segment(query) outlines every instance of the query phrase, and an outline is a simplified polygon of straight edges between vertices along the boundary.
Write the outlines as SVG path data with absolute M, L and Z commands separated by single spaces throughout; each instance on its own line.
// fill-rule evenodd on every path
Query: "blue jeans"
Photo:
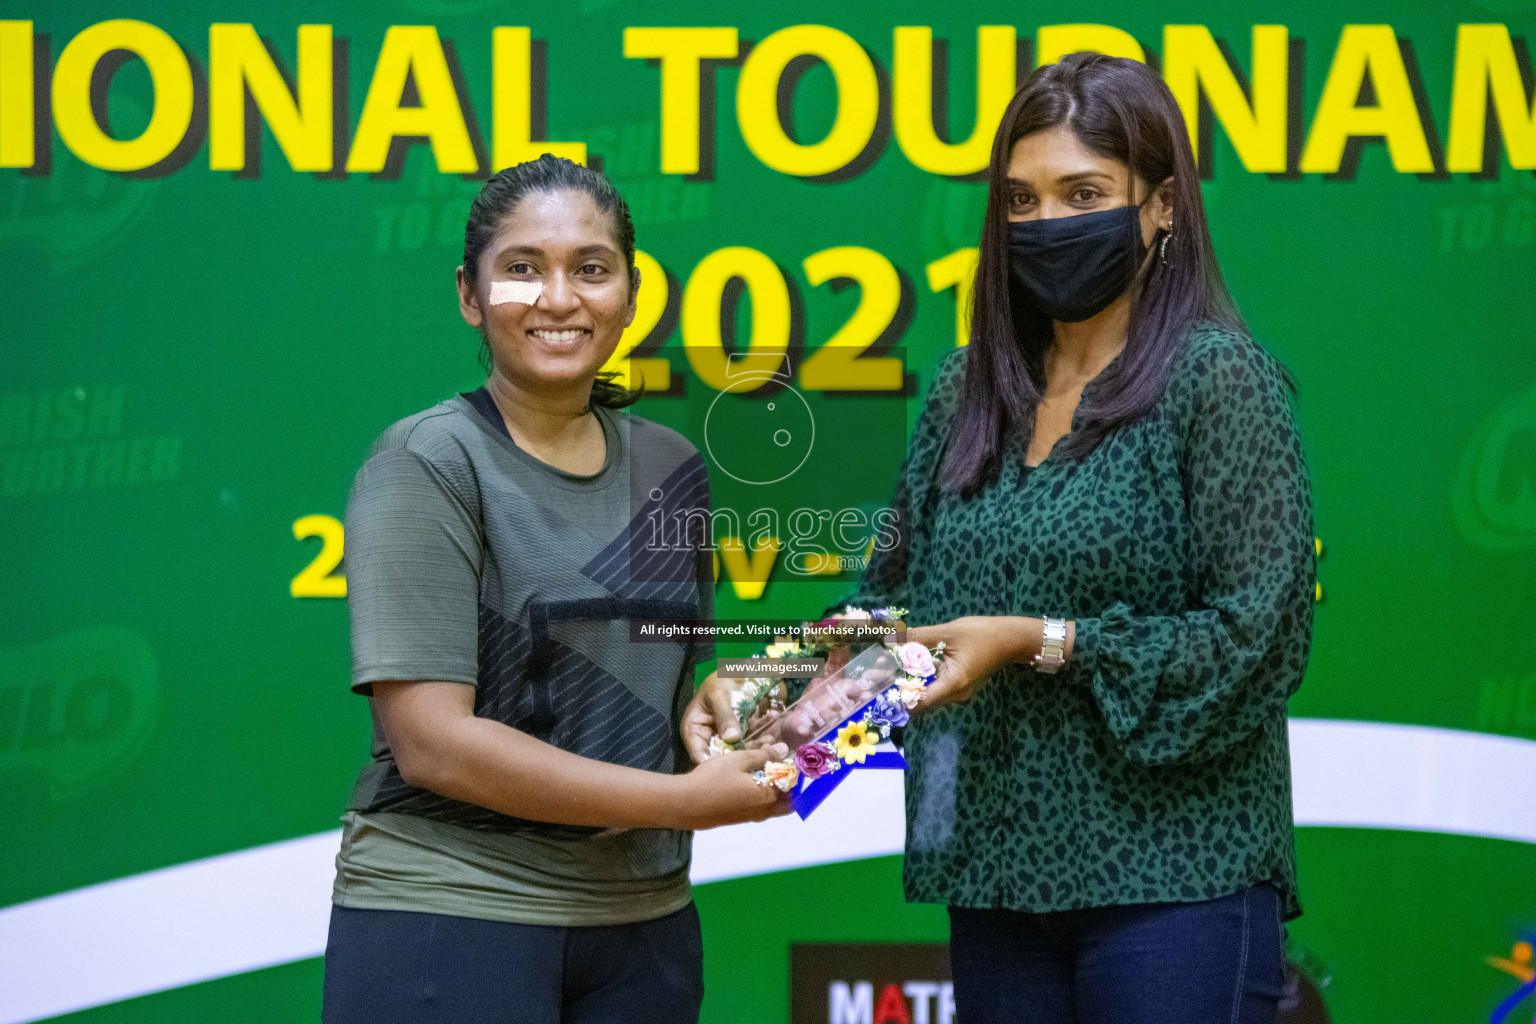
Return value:
M 1231 895 L 1203 902 L 1130 905 L 1044 913 L 950 908 L 952 972 L 957 1020 L 974 1024 L 1272 1024 L 1284 986 L 1284 938 L 1278 890 L 1265 882 Z
M 567 928 L 518 924 L 426 913 L 353 909 L 333 906 L 326 953 L 322 1021 L 329 1024 L 696 1024 L 703 995 L 701 935 L 697 911 L 692 904 L 666 917 L 634 924 Z

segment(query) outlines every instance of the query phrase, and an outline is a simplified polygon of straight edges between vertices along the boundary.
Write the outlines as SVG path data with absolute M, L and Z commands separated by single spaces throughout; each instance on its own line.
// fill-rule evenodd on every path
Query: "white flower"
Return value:
M 766 678 L 753 678 L 745 681 L 741 687 L 732 692 L 731 701 L 733 709 L 739 714 L 743 705 L 757 700 L 772 685 L 772 681 Z

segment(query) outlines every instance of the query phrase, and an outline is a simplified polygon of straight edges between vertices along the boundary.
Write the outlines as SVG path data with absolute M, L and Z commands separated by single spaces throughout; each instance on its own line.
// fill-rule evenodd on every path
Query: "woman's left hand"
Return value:
M 946 704 L 968 700 L 984 680 L 1006 665 L 1033 655 L 1039 649 L 1041 626 L 1040 619 L 997 616 L 966 616 L 939 625 L 906 628 L 906 640 L 920 642 L 931 649 L 942 641 L 945 647 L 935 681 L 926 688 L 922 700 L 913 711 L 916 715 Z

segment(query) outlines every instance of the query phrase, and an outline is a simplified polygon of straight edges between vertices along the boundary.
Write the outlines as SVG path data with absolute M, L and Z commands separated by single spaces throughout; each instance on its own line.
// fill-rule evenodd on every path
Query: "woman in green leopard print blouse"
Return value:
M 907 606 L 917 639 L 950 651 L 926 710 L 907 731 L 907 899 L 950 905 L 957 1002 L 962 1020 L 1272 1021 L 1283 986 L 1283 920 L 1298 915 L 1286 710 L 1307 663 L 1314 593 L 1314 544 L 1308 479 L 1283 369 L 1249 337 L 1221 283 L 1181 114 L 1159 78 L 1138 62 L 1081 54 L 1035 72 L 1006 112 L 997 138 L 979 260 L 971 344 L 941 364 L 914 436 L 902 480 L 907 549 L 871 571 L 856 606 Z M 1065 619 L 1065 664 L 1052 674 L 1042 651 L 1044 617 Z
M 981 238 L 970 344 L 942 361 L 915 431 L 897 493 L 905 543 L 875 559 L 851 605 L 908 607 L 912 639 L 948 645 L 940 675 L 908 729 L 906 898 L 949 905 L 956 1008 L 965 1021 L 1272 1022 L 1283 987 L 1283 921 L 1298 914 L 1287 736 L 1287 698 L 1300 686 L 1310 641 L 1315 564 L 1309 486 L 1283 369 L 1247 335 L 1216 266 L 1183 116 L 1160 79 L 1139 62 L 1078 53 L 1032 74 L 1006 111 L 994 146 L 987 212 Z M 1045 617 L 1064 620 L 1064 644 L 1042 655 Z

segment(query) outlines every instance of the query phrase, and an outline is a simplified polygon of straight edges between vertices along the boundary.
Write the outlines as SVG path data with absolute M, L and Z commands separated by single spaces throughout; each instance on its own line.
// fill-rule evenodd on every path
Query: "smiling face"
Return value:
M 1169 200 L 1172 178 L 1160 185 L 1147 200 L 1148 184 L 1131 172 L 1126 164 L 1090 151 L 1065 124 L 1026 135 L 1014 143 L 1008 166 L 1008 217 L 1010 222 L 1067 217 L 1141 203 L 1140 217 L 1144 244 L 1150 245 L 1158 229 L 1170 229 L 1173 213 Z
M 496 234 L 482 252 L 473 276 L 458 268 L 457 279 L 461 314 L 467 323 L 481 330 L 491 354 L 493 374 L 502 376 L 521 390 L 540 392 L 588 389 L 635 315 L 635 291 L 617 235 L 613 216 L 599 208 L 588 194 L 578 190 L 535 191 L 525 196 L 502 220 Z M 518 282 L 543 286 L 536 301 L 492 301 L 492 291 L 517 293 L 519 289 L 494 288 L 500 282 Z

